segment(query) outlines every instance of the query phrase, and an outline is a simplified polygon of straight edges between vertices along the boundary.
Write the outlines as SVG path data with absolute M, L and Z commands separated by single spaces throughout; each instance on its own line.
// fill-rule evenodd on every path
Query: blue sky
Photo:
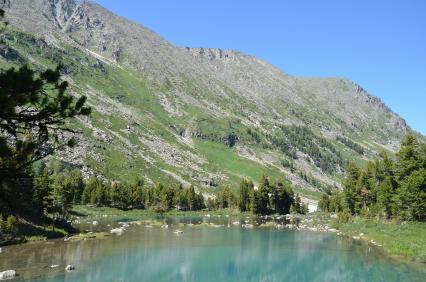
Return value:
M 176 45 L 198 47 L 215 47 L 238 50 L 263 59 L 290 74 L 299 76 L 344 77 L 356 82 L 369 92 L 379 97 L 396 112 L 406 119 L 410 126 L 426 135 L 426 1 L 422 0 L 290 0 L 219 0 L 211 1 L 189 0 L 153 0 L 149 1 L 129 0 L 95 0 L 100 4 L 115 13 L 135 21 L 151 29 Z

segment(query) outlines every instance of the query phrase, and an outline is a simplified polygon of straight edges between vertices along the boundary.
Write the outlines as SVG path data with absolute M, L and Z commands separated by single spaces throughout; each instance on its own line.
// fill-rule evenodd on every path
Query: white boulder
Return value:
M 75 270 L 75 266 L 73 265 L 67 265 L 65 268 L 65 270 L 69 272 Z
M 110 233 L 118 235 L 122 235 L 124 231 L 124 229 L 122 228 L 113 228 L 115 229 L 111 229 Z
M 16 271 L 14 270 L 5 270 L 7 271 L 0 272 L 0 280 L 4 280 L 14 278 L 16 275 Z
M 130 226 L 131 225 L 127 222 L 119 222 L 118 224 L 122 226 L 122 228 L 126 228 Z
M 318 209 L 317 205 L 314 203 L 308 203 L 308 212 L 311 213 L 316 212 Z

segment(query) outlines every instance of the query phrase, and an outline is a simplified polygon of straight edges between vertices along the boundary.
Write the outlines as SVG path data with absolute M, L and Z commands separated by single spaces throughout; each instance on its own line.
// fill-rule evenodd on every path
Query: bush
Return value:
M 11 215 L 10 215 L 4 220 L 2 215 L 0 215 L 0 233 L 5 234 L 14 234 L 16 231 L 17 224 L 17 220 L 15 216 Z
M 0 234 L 6 233 L 6 221 L 3 220 L 3 215 L 0 214 Z
M 11 215 L 7 217 L 6 226 L 8 233 L 10 233 L 14 234 L 16 232 L 17 222 L 17 218 L 15 216 Z
M 343 224 L 352 222 L 352 216 L 350 212 L 348 211 L 342 211 L 338 213 L 337 216 L 336 222 L 339 224 Z

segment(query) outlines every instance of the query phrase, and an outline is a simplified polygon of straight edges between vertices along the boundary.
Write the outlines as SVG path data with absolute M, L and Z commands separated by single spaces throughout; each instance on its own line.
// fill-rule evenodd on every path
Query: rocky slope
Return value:
M 7 12 L 7 19 L 11 23 L 5 35 L 6 44 L 1 46 L 0 66 L 5 67 L 27 63 L 37 68 L 50 67 L 60 62 L 65 66 L 64 77 L 71 82 L 71 90 L 77 95 L 87 95 L 94 110 L 92 118 L 78 120 L 73 126 L 80 128 L 80 146 L 78 150 L 63 152 L 60 157 L 73 165 L 81 167 L 86 174 L 96 172 L 111 178 L 124 180 L 142 176 L 149 182 L 158 182 L 192 184 L 210 191 L 229 184 L 234 185 L 244 176 L 256 181 L 264 171 L 274 177 L 285 177 L 297 185 L 306 196 L 316 198 L 319 191 L 338 187 L 347 159 L 362 162 L 372 157 L 380 150 L 394 151 L 405 134 L 412 131 L 404 121 L 377 98 L 367 93 L 361 86 L 342 78 L 315 78 L 293 77 L 259 59 L 236 51 L 204 48 L 176 47 L 145 27 L 113 14 L 95 3 L 70 0 L 20 0 L 11 2 Z

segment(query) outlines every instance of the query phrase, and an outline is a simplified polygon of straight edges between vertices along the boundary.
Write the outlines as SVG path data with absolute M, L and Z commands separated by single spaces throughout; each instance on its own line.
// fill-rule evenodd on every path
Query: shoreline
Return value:
M 257 216 L 247 212 L 243 213 L 232 209 L 228 209 L 209 211 L 173 211 L 160 214 L 150 210 L 134 210 L 124 211 L 112 208 L 102 208 L 82 206 L 77 206 L 73 212 L 72 222 L 78 224 L 82 221 L 89 221 L 93 219 L 112 218 L 128 218 L 128 219 L 146 217 L 185 217 L 189 216 L 210 217 L 244 217 L 256 221 L 255 225 L 247 224 L 248 228 L 270 228 L 317 232 L 333 233 L 337 236 L 344 236 L 380 250 L 387 256 L 402 262 L 426 265 L 426 245 L 421 242 L 409 242 L 404 236 L 407 234 L 412 236 L 414 232 L 417 237 L 426 237 L 426 224 L 422 223 L 411 223 L 399 224 L 392 222 L 383 222 L 371 219 L 365 219 L 355 218 L 352 223 L 342 224 L 337 224 L 334 219 L 333 215 L 329 213 L 315 213 L 304 215 L 275 215 Z M 0 246 L 1 247 L 20 244 L 27 244 L 52 240 L 64 239 L 64 241 L 73 241 L 93 239 L 99 239 L 111 236 L 111 234 L 104 232 L 95 232 L 79 230 L 77 233 L 67 234 L 63 233 L 63 236 L 47 237 L 25 237 Z M 286 224 L 282 224 L 276 220 L 287 219 Z M 397 232 L 392 232 L 394 228 Z

